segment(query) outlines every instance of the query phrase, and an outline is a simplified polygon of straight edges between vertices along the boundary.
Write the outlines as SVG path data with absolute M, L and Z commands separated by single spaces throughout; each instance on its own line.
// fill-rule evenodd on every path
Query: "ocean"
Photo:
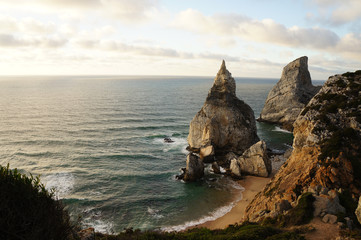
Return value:
M 230 210 L 235 202 L 242 197 L 240 193 L 241 186 L 228 178 L 207 172 L 204 181 L 192 183 L 185 183 L 175 179 L 181 167 L 185 167 L 187 139 L 190 121 L 202 106 L 213 83 L 213 77 L 99 76 L 56 76 L 24 77 L 0 77 L 0 164 L 5 165 L 9 163 L 11 168 L 17 168 L 23 172 L 41 176 L 42 181 L 48 189 L 55 188 L 57 197 L 63 201 L 74 220 L 78 220 L 83 227 L 93 227 L 98 231 L 106 233 L 117 233 L 126 228 L 178 230 L 220 217 Z M 278 79 L 264 79 L 236 78 L 237 96 L 250 105 L 258 118 L 269 91 Z M 292 134 L 270 124 L 257 123 L 259 137 L 267 142 L 268 146 L 274 150 L 283 151 L 292 145 Z M 164 137 L 170 137 L 174 143 L 164 143 Z

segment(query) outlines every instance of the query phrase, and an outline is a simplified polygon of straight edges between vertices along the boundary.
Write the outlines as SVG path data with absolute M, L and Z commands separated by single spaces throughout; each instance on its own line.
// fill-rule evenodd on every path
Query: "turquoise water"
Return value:
M 41 175 L 42 180 L 48 188 L 56 188 L 58 197 L 63 199 L 74 220 L 80 217 L 83 227 L 93 226 L 98 231 L 112 233 L 121 231 L 125 228 L 180 230 L 185 227 L 216 218 L 229 211 L 234 201 L 240 197 L 239 191 L 242 187 L 225 177 L 207 174 L 205 181 L 188 184 L 175 180 L 175 176 L 185 164 L 188 129 L 190 121 L 202 106 L 213 81 L 213 77 L 106 77 L 68 76 L 64 77 L 0 77 L 0 165 L 10 164 L 11 168 L 17 168 L 24 172 Z M 237 96 L 251 106 L 258 117 L 268 93 L 277 80 L 271 79 L 254 79 L 236 78 L 237 88 Z M 265 139 L 270 147 L 277 150 L 285 150 L 292 142 L 292 135 L 268 124 L 257 123 L 260 138 Z M 164 137 L 170 137 L 176 142 L 169 144 L 162 142 Z

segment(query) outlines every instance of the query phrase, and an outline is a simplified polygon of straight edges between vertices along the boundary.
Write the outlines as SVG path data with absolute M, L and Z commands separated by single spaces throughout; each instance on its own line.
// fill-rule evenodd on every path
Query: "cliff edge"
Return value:
M 361 194 L 361 74 L 360 70 L 353 73 L 347 73 L 330 77 L 319 92 L 314 96 L 298 117 L 294 124 L 294 134 L 293 151 L 291 155 L 271 181 L 254 199 L 246 209 L 246 220 L 258 222 L 268 218 L 279 219 L 281 215 L 287 215 L 300 205 L 308 201 L 313 202 L 310 206 L 311 215 L 326 218 L 326 221 L 338 221 L 336 216 L 350 216 L 347 221 L 354 216 L 358 200 Z

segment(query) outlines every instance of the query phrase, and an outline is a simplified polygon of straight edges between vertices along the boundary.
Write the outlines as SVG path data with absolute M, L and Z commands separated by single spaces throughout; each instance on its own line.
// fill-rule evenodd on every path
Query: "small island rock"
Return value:
M 194 154 L 191 153 L 187 155 L 186 167 L 184 176 L 183 180 L 186 181 L 195 181 L 203 177 L 204 175 L 204 165 L 202 160 Z
M 280 124 L 285 129 L 292 131 L 293 129 L 293 124 L 299 114 L 315 94 L 319 91 L 321 87 L 312 85 L 311 78 L 308 68 L 308 58 L 304 56 L 293 61 L 284 67 L 281 78 L 269 93 L 262 111 L 258 120 L 273 123 Z
M 203 106 L 193 119 L 190 124 L 188 139 L 190 149 L 196 150 L 211 146 L 214 148 L 214 152 L 211 154 L 220 155 L 230 152 L 241 154 L 252 145 L 259 140 L 257 135 L 256 124 L 253 110 L 244 102 L 237 98 L 236 93 L 236 86 L 235 81 L 230 72 L 226 68 L 224 60 L 221 67 L 214 80 L 214 83 L 208 94 L 207 98 Z

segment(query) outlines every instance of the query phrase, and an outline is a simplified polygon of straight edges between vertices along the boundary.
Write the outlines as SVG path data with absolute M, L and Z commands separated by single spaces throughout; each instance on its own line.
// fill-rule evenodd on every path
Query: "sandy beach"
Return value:
M 272 178 L 267 178 L 251 176 L 245 176 L 243 180 L 239 180 L 239 184 L 246 189 L 242 192 L 242 200 L 236 203 L 232 210 L 223 216 L 213 221 L 206 222 L 206 223 L 195 226 L 193 227 L 205 227 L 213 230 L 216 229 L 225 229 L 228 225 L 237 223 L 241 221 L 244 215 L 245 210 L 247 206 L 252 200 L 258 192 L 262 190 L 270 180 Z

